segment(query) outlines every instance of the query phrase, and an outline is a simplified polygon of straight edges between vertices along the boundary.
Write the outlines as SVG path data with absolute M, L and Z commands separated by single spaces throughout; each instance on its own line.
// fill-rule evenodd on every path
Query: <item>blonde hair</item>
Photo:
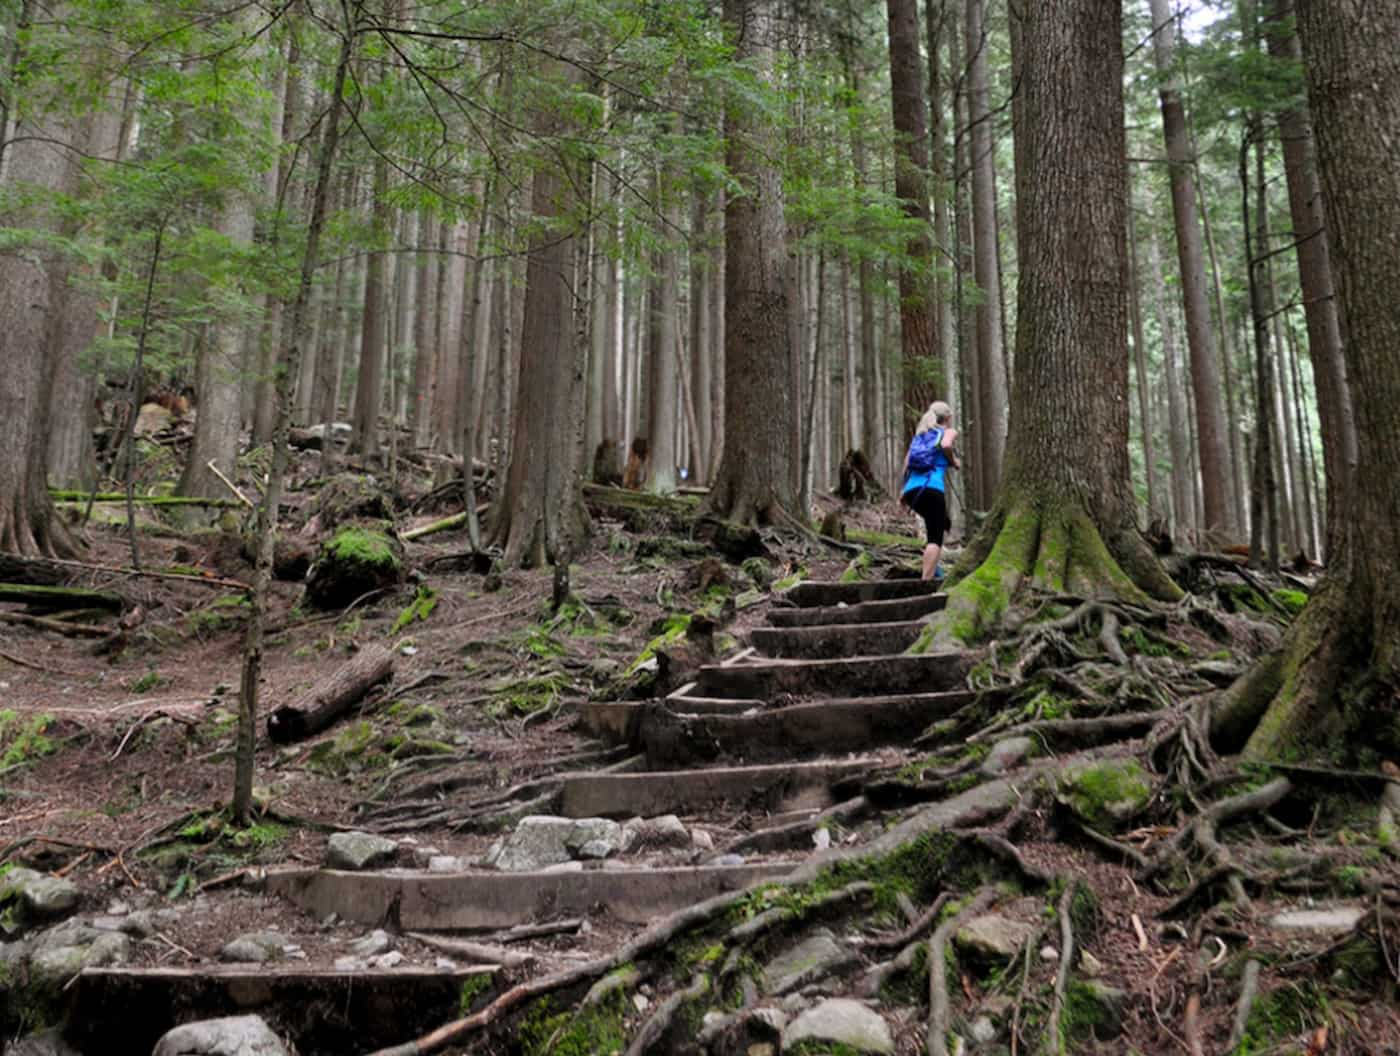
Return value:
M 916 429 L 916 434 L 926 432 L 940 426 L 951 418 L 952 412 L 951 406 L 943 401 L 934 401 L 918 422 Z

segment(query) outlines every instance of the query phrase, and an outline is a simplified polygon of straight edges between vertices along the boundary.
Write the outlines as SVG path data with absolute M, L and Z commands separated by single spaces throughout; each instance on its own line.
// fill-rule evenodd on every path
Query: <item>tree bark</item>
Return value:
M 1220 385 L 1218 353 L 1211 323 L 1199 221 L 1196 210 L 1192 149 L 1174 63 L 1175 23 L 1167 0 L 1150 0 L 1155 58 L 1160 81 L 1159 93 L 1170 178 L 1191 380 L 1193 392 L 1202 495 L 1203 528 L 1208 539 L 1232 537 L 1238 530 L 1226 480 L 1230 463 Z
M 1268 258 L 1269 235 L 1266 189 L 1263 180 L 1263 161 L 1260 123 L 1257 115 L 1251 115 L 1240 153 L 1239 172 L 1255 361 L 1255 406 L 1256 414 L 1254 464 L 1250 503 L 1251 523 L 1251 564 L 1277 569 L 1279 560 L 1277 483 L 1274 472 L 1274 440 L 1273 361 L 1270 347 L 1269 320 L 1273 311 L 1273 290 Z M 1256 146 L 1256 184 L 1251 188 L 1248 169 L 1249 146 Z M 1250 194 L 1259 196 L 1255 216 L 1251 222 Z
M 980 295 L 974 310 L 978 375 L 981 383 L 974 427 L 979 435 L 980 478 L 989 493 L 995 492 L 999 484 L 1004 454 L 1007 417 L 1007 380 L 1001 309 L 1002 298 L 998 251 L 994 149 L 988 100 L 987 67 L 988 40 L 984 22 L 984 0 L 966 0 L 966 46 L 968 54 L 968 115 L 971 156 L 972 216 L 974 279 Z
M 268 736 L 275 742 L 284 743 L 304 739 L 328 727 L 371 689 L 391 675 L 394 663 L 394 654 L 382 645 L 370 644 L 362 649 L 349 661 L 292 702 L 276 707 L 267 719 Z
M 905 395 L 904 433 L 910 433 L 922 412 L 936 398 L 943 368 L 935 356 L 932 288 L 927 273 L 933 258 L 929 225 L 928 123 L 920 65 L 921 50 L 916 0 L 887 0 L 892 115 L 895 134 L 895 192 L 913 230 L 904 247 L 909 261 L 899 272 L 901 356 Z
M 790 444 L 798 396 L 788 382 L 792 355 L 786 282 L 787 253 L 781 176 L 770 159 L 777 157 L 773 135 L 764 118 L 733 97 L 726 106 L 726 166 L 739 189 L 727 198 L 725 212 L 725 439 L 722 459 L 705 510 L 742 523 L 771 523 L 797 514 L 793 461 L 799 454 Z M 771 85 L 774 74 L 774 10 L 771 0 L 725 0 L 723 15 L 740 61 L 749 63 L 763 83 Z

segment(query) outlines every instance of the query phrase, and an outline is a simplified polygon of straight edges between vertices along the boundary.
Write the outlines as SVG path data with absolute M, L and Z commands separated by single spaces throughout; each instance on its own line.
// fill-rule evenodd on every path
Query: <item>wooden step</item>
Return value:
M 784 600 L 801 607 L 819 607 L 857 604 L 878 601 L 918 597 L 938 592 L 942 588 L 938 582 L 913 579 L 891 579 L 854 582 L 838 582 L 806 581 L 796 584 L 783 595 Z
M 268 874 L 267 888 L 319 920 L 334 912 L 342 919 L 373 926 L 396 924 L 399 929 L 419 931 L 497 929 L 558 915 L 584 915 L 601 906 L 617 919 L 640 924 L 726 891 L 737 890 L 756 882 L 782 877 L 792 866 L 788 862 L 764 862 L 731 866 L 606 868 L 572 871 L 504 872 L 479 870 L 456 873 L 429 873 L 417 871 L 353 872 L 330 870 L 284 870 Z
M 921 619 L 903 622 L 840 624 L 798 627 L 754 627 L 750 633 L 751 642 L 758 651 L 770 657 L 825 658 L 884 655 L 901 653 L 916 641 L 925 625 Z
M 813 626 L 831 624 L 882 623 L 915 620 L 943 609 L 947 600 L 946 593 L 923 593 L 914 597 L 821 607 L 774 607 L 769 610 L 768 619 L 773 626 L 782 627 Z
M 682 714 L 676 702 L 649 706 L 641 717 L 637 730 L 649 767 L 699 766 L 720 758 L 753 763 L 798 758 L 840 750 L 863 751 L 882 746 L 908 744 L 933 722 L 947 717 L 973 701 L 977 695 L 968 689 L 947 692 L 886 697 L 838 699 L 735 714 Z
M 464 983 L 485 973 L 480 969 L 397 968 L 348 971 L 279 965 L 208 965 L 192 968 L 86 967 L 70 985 L 71 1010 L 65 1025 L 65 1040 L 79 1052 L 132 1056 L 148 1056 L 161 1036 L 176 1025 L 196 1020 L 259 1012 L 291 1037 L 300 1052 L 364 1052 L 396 1044 L 421 1033 L 423 1025 L 448 1021 L 458 1016 Z
M 823 808 L 831 804 L 830 786 L 836 781 L 875 766 L 870 758 L 771 766 L 721 767 L 698 770 L 649 771 L 629 774 L 564 774 L 559 813 L 567 818 L 652 816 L 669 813 L 694 814 L 722 803 L 774 812 L 812 807 Z
M 781 694 L 813 697 L 828 694 L 844 697 L 939 692 L 964 688 L 966 675 L 973 662 L 972 655 L 960 650 L 909 656 L 857 657 L 819 660 L 775 659 L 730 666 L 711 665 L 702 668 L 696 680 L 696 694 L 705 697 L 771 699 Z

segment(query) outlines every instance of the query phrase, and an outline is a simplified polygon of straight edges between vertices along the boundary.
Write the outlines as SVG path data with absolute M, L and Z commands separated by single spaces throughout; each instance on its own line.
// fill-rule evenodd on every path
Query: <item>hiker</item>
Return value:
M 948 468 L 960 469 L 960 462 L 954 450 L 957 431 L 951 428 L 952 409 L 947 402 L 934 401 L 919 421 L 905 460 L 905 477 L 901 493 L 901 502 L 923 518 L 926 532 L 926 543 L 922 559 L 922 580 L 942 579 L 938 565 L 945 532 L 952 527 L 947 511 L 945 488 L 945 474 Z

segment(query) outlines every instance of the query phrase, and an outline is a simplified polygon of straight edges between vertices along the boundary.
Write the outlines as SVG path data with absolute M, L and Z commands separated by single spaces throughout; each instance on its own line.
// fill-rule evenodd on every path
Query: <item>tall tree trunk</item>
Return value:
M 1245 749 L 1251 758 L 1272 760 L 1309 749 L 1333 753 L 1338 746 L 1367 760 L 1400 757 L 1400 730 L 1396 724 L 1395 692 L 1400 680 L 1400 516 L 1400 330 L 1400 265 L 1393 248 L 1400 243 L 1400 155 L 1395 151 L 1394 130 L 1400 127 L 1400 55 L 1392 45 L 1400 36 L 1400 7 L 1354 0 L 1299 0 L 1297 8 L 1325 207 L 1359 447 L 1367 453 L 1367 468 L 1353 479 L 1347 532 L 1326 576 L 1286 635 L 1281 654 L 1259 668 L 1249 688 L 1272 694 L 1272 702 Z
M 442 262 L 435 251 L 441 224 L 425 212 L 420 227 L 417 286 L 418 303 L 414 326 L 414 341 L 415 355 L 410 407 L 410 425 L 416 447 L 427 447 L 431 436 L 433 396 L 437 357 L 434 321 L 438 311 L 436 297 L 438 286 L 438 269 Z
M 859 294 L 859 342 L 857 356 L 861 404 L 862 432 L 859 444 L 870 461 L 876 479 L 884 479 L 888 471 L 883 455 L 884 440 L 883 431 L 884 419 L 879 401 L 874 280 L 874 267 L 868 256 L 863 254 L 856 265 Z M 853 107 L 848 125 L 851 148 L 853 181 L 856 194 L 862 197 L 867 194 L 868 164 L 863 125 L 858 114 L 859 107 Z M 861 82 L 849 42 L 842 48 L 842 59 L 845 66 L 848 90 L 857 102 L 861 99 Z
M 931 281 L 926 277 L 932 256 L 929 222 L 928 124 L 920 64 L 921 49 L 916 0 L 887 0 L 892 114 L 895 133 L 895 192 L 905 213 L 916 226 L 905 247 L 910 264 L 899 271 L 902 365 L 905 395 L 904 433 L 909 433 L 923 411 L 936 397 L 943 367 L 936 357 Z
M 713 445 L 713 403 L 712 399 L 714 366 L 712 329 L 710 254 L 712 199 L 707 193 L 697 190 L 694 195 L 690 241 L 690 386 L 695 412 L 695 428 L 690 457 L 690 484 L 697 486 L 706 486 Z
M 351 449 L 367 457 L 379 454 L 379 416 L 383 400 L 385 361 L 389 325 L 385 243 L 390 229 L 391 220 L 388 200 L 388 162 L 381 153 L 375 157 L 371 195 L 371 231 L 372 247 L 368 255 L 361 327 L 360 353 L 352 417 Z
M 678 279 L 680 248 L 670 241 L 656 253 L 649 331 L 647 432 L 650 450 L 647 490 L 655 494 L 673 494 L 677 484 L 676 471 L 678 460 L 675 439 L 677 425 L 678 393 L 679 283 Z M 655 185 L 656 199 L 661 205 L 668 235 L 682 229 L 681 215 L 672 190 L 675 182 L 671 174 L 659 175 Z
M 1126 177 L 1122 91 L 1121 9 L 1117 0 L 1048 0 L 1024 8 L 1026 117 L 1027 227 L 1021 231 L 1014 403 L 1004 479 L 992 514 L 958 563 L 945 612 L 936 618 L 936 634 L 963 640 L 993 627 L 1022 581 L 1056 592 L 1173 598 L 1180 594 L 1145 547 L 1137 528 L 1128 457 L 1128 370 L 1122 342 L 1127 329 Z
M 1171 488 L 1173 532 L 1189 538 L 1195 531 L 1190 445 L 1183 387 L 1178 371 L 1175 313 L 1167 300 L 1162 283 L 1153 282 L 1154 300 L 1162 342 L 1163 379 L 1168 407 L 1168 443 L 1171 459 Z M 1150 275 L 1162 275 L 1163 263 L 1157 236 L 1154 231 L 1148 239 L 1148 266 Z
M 1266 191 L 1263 185 L 1262 152 L 1256 155 L 1259 159 L 1258 185 L 1252 188 L 1248 170 L 1249 148 L 1261 135 L 1261 125 L 1257 115 L 1251 115 L 1240 151 L 1239 174 L 1255 360 L 1255 406 L 1256 414 L 1254 466 L 1250 503 L 1251 523 L 1251 563 L 1277 569 L 1279 556 L 1278 537 L 1277 490 L 1273 458 L 1273 368 L 1269 334 L 1269 320 L 1273 312 L 1272 285 L 1268 264 L 1268 224 Z M 1257 193 L 1259 200 L 1255 220 L 1251 221 L 1250 193 Z
M 942 391 L 948 401 L 959 401 L 958 384 L 955 296 L 955 248 L 950 241 L 950 201 L 955 182 L 949 174 L 947 104 L 950 93 L 945 89 L 942 60 L 945 40 L 956 36 L 956 12 L 948 0 L 927 0 L 925 10 L 928 57 L 928 93 L 930 121 L 930 166 L 933 226 L 935 302 L 936 306 L 936 347 L 943 364 Z M 950 522 L 956 522 L 961 515 L 962 495 L 956 488 L 947 493 L 947 511 Z
M 1150 0 L 1153 34 L 1165 143 L 1168 160 L 1193 395 L 1203 503 L 1203 525 L 1207 538 L 1232 537 L 1237 530 L 1227 479 L 1230 463 L 1220 387 L 1220 370 L 1209 308 L 1199 220 L 1196 210 L 1192 149 L 1174 63 L 1175 25 L 1167 0 Z
M 798 516 L 793 464 L 799 453 L 788 443 L 796 417 L 797 394 L 788 382 L 792 355 L 785 273 L 787 261 L 782 180 L 772 160 L 777 156 L 768 121 L 736 95 L 726 105 L 726 166 L 741 191 L 727 198 L 725 212 L 725 360 L 726 420 L 723 458 L 704 508 L 729 519 L 747 523 L 769 523 Z M 774 74 L 775 5 L 769 0 L 724 0 L 724 18 L 735 45 L 736 60 L 749 64 L 761 81 L 771 84 Z
M 1129 266 L 1129 302 L 1139 416 L 1149 519 L 1155 519 L 1160 513 L 1158 502 L 1156 456 L 1153 432 L 1153 418 L 1149 396 L 1148 374 L 1141 301 L 1141 273 L 1137 252 L 1138 245 L 1132 187 L 1130 178 L 1127 211 Z
M 1359 462 L 1356 426 L 1346 372 L 1337 300 L 1333 293 L 1330 240 L 1323 223 L 1323 197 L 1319 179 L 1311 113 L 1302 105 L 1286 108 L 1278 117 L 1293 234 L 1308 337 L 1308 351 L 1317 397 L 1327 494 L 1326 551 L 1329 561 L 1340 541 L 1348 514 L 1348 489 Z M 1293 26 L 1293 0 L 1274 0 L 1267 31 L 1270 54 L 1283 61 L 1302 61 L 1301 48 Z

